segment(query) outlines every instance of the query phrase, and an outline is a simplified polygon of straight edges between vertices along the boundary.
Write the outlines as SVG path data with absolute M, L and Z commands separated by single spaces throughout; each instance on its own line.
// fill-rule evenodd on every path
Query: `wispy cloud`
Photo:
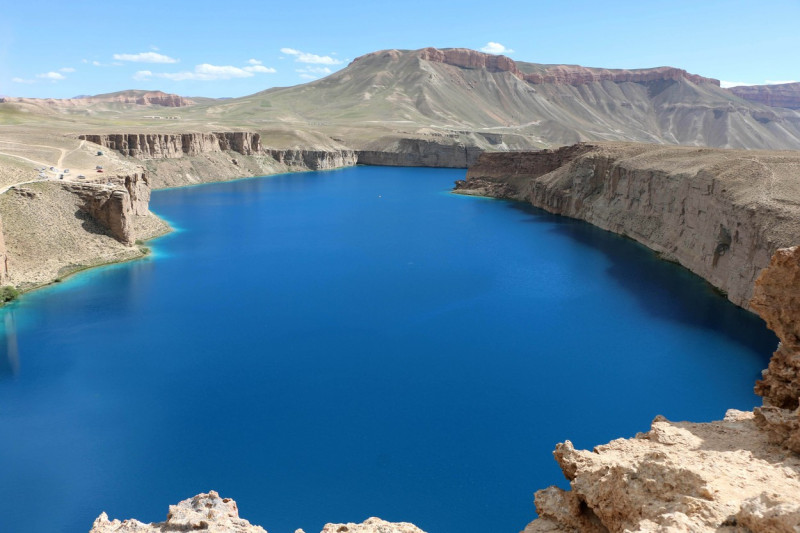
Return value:
M 493 54 L 511 54 L 515 51 L 499 43 L 495 42 L 489 42 L 484 46 L 480 50 L 486 53 Z
M 71 67 L 62 67 L 64 68 L 60 68 L 59 71 L 65 73 L 72 73 L 76 71 L 76 69 Z
M 248 62 L 251 65 L 259 65 L 263 64 L 263 62 L 259 60 L 255 59 L 249 59 Z
M 20 77 L 15 77 L 11 80 L 13 83 L 28 84 L 36 83 L 36 80 L 19 78 Z
M 290 48 L 281 48 L 281 53 L 295 57 L 295 61 L 301 63 L 314 64 L 337 65 L 343 62 L 330 56 L 322 56 L 305 52 Z
M 52 71 L 36 75 L 37 78 L 49 80 L 54 81 L 58 81 L 66 79 L 65 76 L 57 72 Z
M 309 66 L 304 68 L 296 69 L 296 71 L 302 79 L 318 79 L 319 77 L 328 75 L 332 73 L 331 69 L 327 67 L 317 67 Z
M 113 59 L 120 61 L 124 61 L 146 63 L 160 63 L 164 64 L 171 63 L 177 63 L 179 60 L 165 55 L 154 52 L 143 52 L 136 54 L 113 54 Z
M 134 74 L 133 78 L 140 81 L 152 78 L 161 78 L 176 81 L 194 80 L 197 81 L 211 81 L 253 77 L 257 73 L 276 73 L 275 69 L 261 65 L 249 65 L 242 68 L 228 65 L 224 66 L 214 65 L 206 63 L 195 66 L 194 71 L 186 71 L 170 73 L 157 73 L 147 70 L 138 71 Z
M 785 80 L 781 81 L 771 80 L 765 80 L 764 82 L 758 83 L 739 82 L 731 81 L 725 81 L 721 80 L 720 84 L 722 88 L 728 88 L 740 86 L 767 85 L 776 85 L 792 83 L 797 83 L 797 80 Z

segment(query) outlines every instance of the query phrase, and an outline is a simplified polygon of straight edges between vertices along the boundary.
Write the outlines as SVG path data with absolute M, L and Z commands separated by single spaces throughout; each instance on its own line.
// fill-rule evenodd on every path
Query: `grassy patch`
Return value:
M 11 286 L 4 286 L 0 288 L 0 304 L 4 304 L 12 301 L 19 297 L 20 293 L 15 287 Z

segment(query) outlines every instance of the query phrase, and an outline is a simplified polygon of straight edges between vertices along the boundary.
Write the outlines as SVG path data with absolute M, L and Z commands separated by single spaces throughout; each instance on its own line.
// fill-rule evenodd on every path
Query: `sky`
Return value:
M 132 89 L 160 90 L 185 96 L 238 97 L 274 87 L 306 83 L 345 67 L 354 58 L 376 50 L 461 47 L 503 54 L 520 61 L 612 68 L 643 68 L 669 65 L 723 81 L 723 85 L 800 81 L 800 0 L 635 2 L 627 1 L 516 1 L 375 1 L 236 2 L 171 0 L 124 2 L 85 0 L 2 0 L 0 7 L 0 95 L 46 98 L 66 98 Z

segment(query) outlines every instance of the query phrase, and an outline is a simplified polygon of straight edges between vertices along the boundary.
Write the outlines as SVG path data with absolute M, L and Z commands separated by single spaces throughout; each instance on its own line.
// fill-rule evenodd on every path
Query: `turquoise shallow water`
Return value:
M 699 279 L 635 243 L 587 225 L 508 202 L 451 195 L 447 192 L 464 171 L 362 167 L 339 171 L 288 175 L 156 192 L 150 207 L 182 229 L 153 243 L 154 256 L 146 260 L 86 272 L 62 284 L 30 294 L 0 312 L 0 532 L 86 532 L 101 510 L 113 517 L 163 521 L 168 505 L 210 488 L 237 500 L 242 516 L 274 533 L 316 532 L 328 521 L 361 521 L 370 516 L 414 522 L 430 533 L 517 532 L 534 516 L 533 491 L 551 484 L 567 486 L 550 452 L 564 438 L 583 448 L 646 430 L 655 415 L 699 421 L 721 418 L 728 407 L 748 409 L 759 403 L 751 388 L 777 342 L 760 320 L 728 303 Z

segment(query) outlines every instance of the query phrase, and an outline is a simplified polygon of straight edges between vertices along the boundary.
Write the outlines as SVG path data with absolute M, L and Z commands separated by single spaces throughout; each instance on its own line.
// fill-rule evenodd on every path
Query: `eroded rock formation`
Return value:
M 140 134 L 133 133 L 117 134 L 100 134 L 80 135 L 79 139 L 88 141 L 108 149 L 116 151 L 126 156 L 144 159 L 178 158 L 228 150 L 245 155 L 250 155 L 261 152 L 260 134 L 251 132 L 217 132 L 213 133 L 194 133 L 174 134 L 162 133 Z
M 266 149 L 265 153 L 273 158 L 279 163 L 285 165 L 291 169 L 310 170 L 325 170 L 350 166 L 354 166 L 357 162 L 357 157 L 355 152 L 351 150 L 318 150 L 296 149 Z
M 135 223 L 134 216 L 147 216 L 150 196 L 149 182 L 144 172 L 110 178 L 107 184 L 81 183 L 63 183 L 62 188 L 80 197 L 83 201 L 82 209 L 96 221 L 109 231 L 112 236 L 124 244 L 133 245 L 136 240 Z
M 585 220 L 599 227 L 633 238 L 670 259 L 678 262 L 727 293 L 730 300 L 743 307 L 748 306 L 756 277 L 768 264 L 776 249 L 792 245 L 800 233 L 800 188 L 795 177 L 800 173 L 800 155 L 795 152 L 759 152 L 622 143 L 592 143 L 528 153 L 484 153 L 470 169 L 466 180 L 457 184 L 456 191 L 524 200 L 551 212 Z
M 777 250 L 768 266 L 756 281 L 752 306 L 779 337 L 780 343 L 755 390 L 764 398 L 764 406 L 756 409 L 756 419 L 760 426 L 769 432 L 772 441 L 782 445 L 800 454 L 800 326 L 800 247 Z
M 734 94 L 746 100 L 773 107 L 779 107 L 791 109 L 800 109 L 800 83 L 788 83 L 784 84 L 747 86 L 738 86 L 727 89 Z
M 569 441 L 558 445 L 554 454 L 571 486 L 569 492 L 553 487 L 536 492 L 535 501 L 539 517 L 525 528 L 524 533 L 580 531 L 585 532 L 662 531 L 685 532 L 760 532 L 793 531 L 800 526 L 800 458 L 769 442 L 768 435 L 757 426 L 752 413 L 730 410 L 722 421 L 701 424 L 673 422 L 657 416 L 650 430 L 631 439 L 618 439 L 591 451 L 575 450 Z
M 437 167 L 460 168 L 467 168 L 475 162 L 483 151 L 481 148 L 456 142 L 452 143 L 439 142 L 420 139 L 398 139 L 379 150 L 357 150 L 358 164 L 384 166 Z
M 106 513 L 102 513 L 95 521 L 90 533 L 164 533 L 178 531 L 204 531 L 210 533 L 267 533 L 262 527 L 250 524 L 247 520 L 239 518 L 237 503 L 229 498 L 221 498 L 217 492 L 211 491 L 207 494 L 203 493 L 171 506 L 165 522 L 146 524 L 133 519 L 125 520 L 109 520 Z M 373 517 L 360 524 L 351 523 L 345 524 L 326 524 L 321 533 L 426 533 L 411 524 L 405 523 L 391 523 Z M 301 529 L 295 533 L 302 533 Z
M 9 273 L 8 268 L 8 258 L 3 231 L 2 218 L 0 218 L 0 286 L 7 282 Z

